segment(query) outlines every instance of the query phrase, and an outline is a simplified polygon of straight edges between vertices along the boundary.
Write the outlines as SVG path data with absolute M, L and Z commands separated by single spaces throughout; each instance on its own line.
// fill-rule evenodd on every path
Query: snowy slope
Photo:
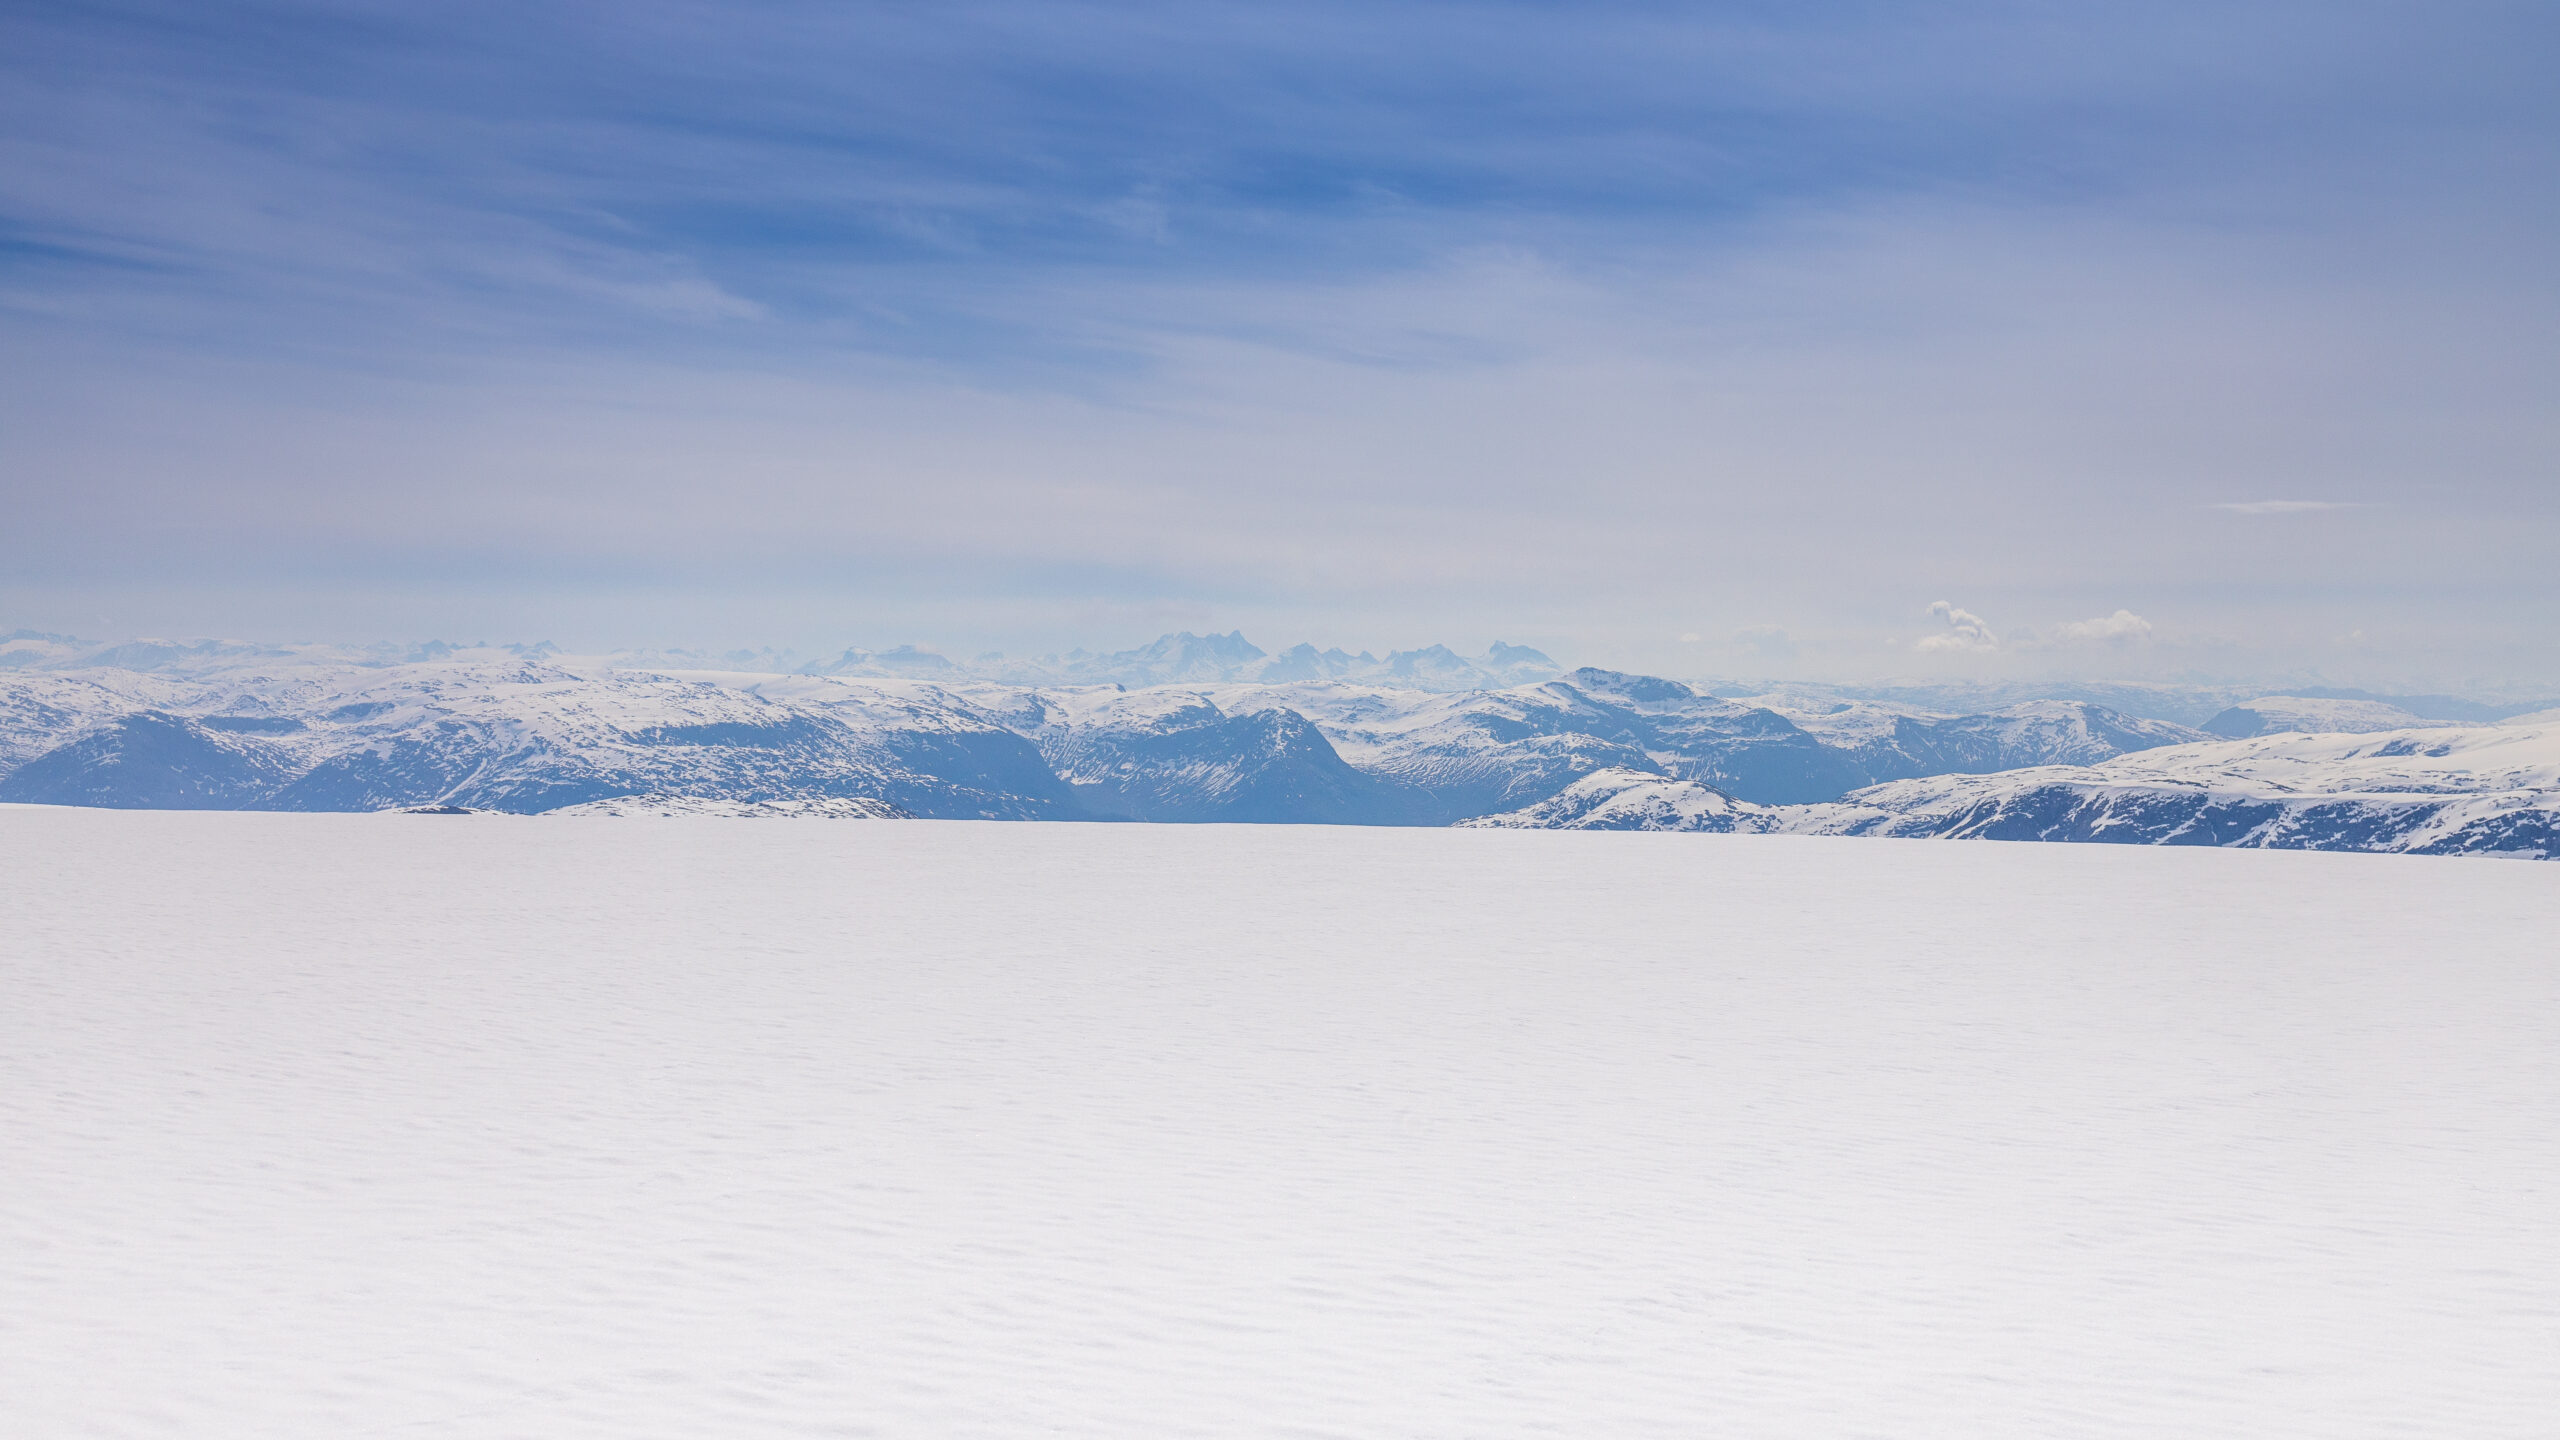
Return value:
M 602 1440 L 803 1437 L 1849 1437 L 2540 1440 L 2560 1407 L 2559 870 L 2332 855 L 1454 831 L 129 813 L 0 807 L 0 1175 L 0 1381 L 11 1435 Z
M 1753 805 L 1703 785 L 1626 768 L 1598 771 L 1542 802 L 1465 823 L 1478 828 L 1620 829 L 2097 842 L 2560 858 L 2560 725 L 2506 725 L 2352 735 L 2280 734 L 2251 740 L 2153 748 L 2093 766 L 2046 766 L 1982 775 L 1948 775 L 1892 782 L 1858 791 L 1842 802 L 1780 807 Z
M 77 673 L 0 676 L 0 777 L 78 733 L 140 711 L 184 709 L 204 705 L 210 692 L 196 684 L 112 668 Z
M 1072 796 L 1028 742 L 957 697 L 927 685 L 766 676 L 571 670 L 552 663 L 438 661 L 389 667 L 306 667 L 196 682 L 164 708 L 88 708 L 39 738 L 54 742 L 0 775 L 0 801 L 145 807 L 177 805 L 298 810 L 366 810 L 432 804 L 537 812 L 619 797 L 658 796 L 750 802 L 864 797 L 912 814 L 975 818 L 1035 818 L 1072 810 Z M 0 694 L 63 677 L 0 681 Z
M 2427 728 L 2357 735 L 2283 733 L 2252 739 L 2149 750 L 2090 767 L 2044 767 L 1976 777 L 1947 776 L 1895 782 L 1859 792 L 1839 805 L 1806 807 L 1772 821 L 1772 827 L 1809 833 L 2122 842 L 2447 853 L 2502 853 L 2560 859 L 2560 725 Z
M 1520 810 L 1458 822 L 1461 828 L 1729 832 L 1761 833 L 1773 828 L 1784 811 L 1743 802 L 1709 786 L 1639 770 L 1612 767 L 1583 777 L 1556 794 Z

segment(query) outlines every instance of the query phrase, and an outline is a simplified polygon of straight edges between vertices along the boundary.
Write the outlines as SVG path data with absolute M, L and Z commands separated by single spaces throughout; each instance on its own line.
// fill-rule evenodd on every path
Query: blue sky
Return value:
M 2215 673 L 2450 684 L 2558 678 L 2560 335 L 2560 14 L 2546 5 L 688 5 L 15 5 L 0 25 L 0 537 L 0 626 L 327 638 L 480 634 L 586 645 L 932 643 L 957 651 L 1116 645 L 1174 626 L 1371 647 L 1505 638 L 1672 673 Z

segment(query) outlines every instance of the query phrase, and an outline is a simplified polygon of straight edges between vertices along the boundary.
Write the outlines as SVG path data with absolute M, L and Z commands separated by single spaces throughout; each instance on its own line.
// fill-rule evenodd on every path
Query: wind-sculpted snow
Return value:
M 13 1439 L 815 1440 L 1318 1440 L 2549 1440 L 2560 1408 L 2560 870 L 2341 855 L 1490 831 L 111 812 L 0 806 L 0 1431 Z

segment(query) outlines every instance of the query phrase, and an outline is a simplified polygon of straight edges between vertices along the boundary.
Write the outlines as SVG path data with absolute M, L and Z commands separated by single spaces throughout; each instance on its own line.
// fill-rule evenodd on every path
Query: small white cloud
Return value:
M 1915 648 L 1928 651 L 1991 651 L 1999 648 L 2001 642 L 1981 618 L 1942 599 L 1929 607 L 1929 613 L 1945 626 L 1945 630 L 1922 637 Z
M 2361 508 L 2360 503 L 2310 500 L 2271 500 L 2215 503 L 2211 508 L 2233 513 L 2251 515 L 2293 514 Z
M 2067 623 L 2054 628 L 2050 642 L 2059 645 L 2105 645 L 2126 646 L 2148 642 L 2153 637 L 2154 628 L 2148 620 L 2128 610 L 2120 609 L 2109 616 Z

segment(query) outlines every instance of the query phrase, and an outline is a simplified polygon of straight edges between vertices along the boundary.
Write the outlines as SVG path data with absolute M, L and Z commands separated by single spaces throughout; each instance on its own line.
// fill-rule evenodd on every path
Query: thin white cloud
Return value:
M 2269 515 L 2320 512 L 2363 507 L 2357 502 L 2343 502 L 2308 500 L 2271 500 L 2215 503 L 2211 508 L 2233 513 L 2251 515 Z
M 1947 628 L 1923 637 L 1916 644 L 1916 648 L 1925 651 L 1946 651 L 1975 652 L 1997 650 L 2000 646 L 1999 638 L 1980 617 L 1941 599 L 1930 606 L 1929 613 Z
M 2154 635 L 2154 627 L 2147 619 L 2125 609 L 2118 609 L 2112 615 L 2063 624 L 2055 628 L 2050 638 L 2056 645 L 2104 645 L 2127 646 L 2148 642 Z

